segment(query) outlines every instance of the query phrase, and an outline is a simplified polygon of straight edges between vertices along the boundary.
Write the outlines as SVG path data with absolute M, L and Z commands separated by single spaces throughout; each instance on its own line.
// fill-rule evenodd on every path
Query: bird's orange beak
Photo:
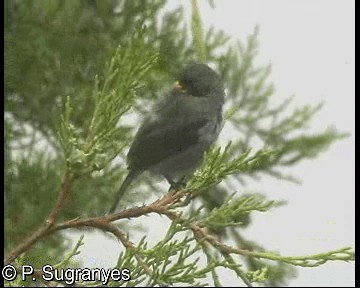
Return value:
M 179 82 L 181 81 L 176 81 L 173 86 L 173 89 L 177 90 L 181 92 L 186 92 L 186 87 L 181 83 Z

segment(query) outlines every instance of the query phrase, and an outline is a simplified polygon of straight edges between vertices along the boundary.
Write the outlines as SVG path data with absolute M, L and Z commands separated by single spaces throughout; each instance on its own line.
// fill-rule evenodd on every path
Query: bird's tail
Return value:
M 114 213 L 122 196 L 123 196 L 126 191 L 128 187 L 142 172 L 143 171 L 138 170 L 130 170 L 128 174 L 122 184 L 117 194 L 114 202 L 109 212 L 109 214 L 110 214 Z

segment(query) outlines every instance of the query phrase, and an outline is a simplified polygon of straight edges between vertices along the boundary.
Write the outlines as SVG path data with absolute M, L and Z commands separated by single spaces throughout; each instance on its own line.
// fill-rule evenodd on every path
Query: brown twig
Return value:
M 169 193 L 149 205 L 140 207 L 131 208 L 118 213 L 105 216 L 92 218 L 81 220 L 78 218 L 66 221 L 56 225 L 56 221 L 62 209 L 69 192 L 72 181 L 72 177 L 68 174 L 65 174 L 56 203 L 43 225 L 30 235 L 26 240 L 21 243 L 8 254 L 4 261 L 5 265 L 12 263 L 19 255 L 28 250 L 37 242 L 43 238 L 57 231 L 70 228 L 91 227 L 100 229 L 112 233 L 115 237 L 121 241 L 125 248 L 130 249 L 135 249 L 135 247 L 127 238 L 124 233 L 120 231 L 118 227 L 111 222 L 121 219 L 137 217 L 151 213 L 166 214 L 165 210 L 171 205 L 178 202 L 180 198 L 189 191 L 182 190 Z M 145 264 L 142 258 L 142 256 L 137 253 L 136 254 L 137 259 L 147 273 L 150 274 L 151 270 Z
M 146 265 L 141 254 L 136 251 L 136 248 L 134 244 L 130 241 L 128 239 L 124 233 L 114 224 L 110 222 L 104 220 L 105 217 L 98 217 L 104 219 L 98 219 L 91 221 L 87 221 L 85 226 L 97 228 L 103 231 L 106 231 L 113 234 L 123 245 L 126 249 L 133 249 L 135 252 L 135 256 L 140 265 L 142 265 L 145 272 L 149 275 L 153 274 L 152 273 L 151 269 Z M 76 226 L 79 227 L 81 226 Z
M 123 219 L 127 219 L 134 218 L 153 213 L 161 214 L 166 215 L 166 210 L 171 206 L 179 201 L 181 197 L 190 192 L 187 190 L 181 190 L 177 191 L 168 193 L 162 197 L 150 204 L 139 207 L 135 207 L 124 210 L 123 211 L 104 216 L 97 217 L 85 219 L 80 219 L 78 218 L 66 221 L 62 223 L 57 224 L 52 227 L 50 232 L 71 228 L 84 227 L 95 227 L 101 223 L 108 223 Z
M 28 250 L 38 241 L 46 235 L 48 235 L 54 225 L 57 218 L 60 213 L 66 199 L 69 193 L 72 181 L 72 176 L 66 173 L 63 180 L 58 196 L 56 203 L 53 209 L 50 213 L 46 220 L 44 221 L 43 225 L 34 232 L 25 240 L 12 250 L 5 259 L 4 262 L 5 265 L 12 263 L 19 255 Z

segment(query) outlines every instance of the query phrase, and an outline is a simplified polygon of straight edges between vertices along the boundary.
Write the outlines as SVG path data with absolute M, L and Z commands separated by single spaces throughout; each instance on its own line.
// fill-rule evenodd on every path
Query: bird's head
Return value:
M 185 66 L 180 74 L 176 83 L 176 88 L 185 93 L 195 97 L 211 97 L 224 98 L 224 86 L 222 81 L 219 75 L 206 64 L 191 62 Z

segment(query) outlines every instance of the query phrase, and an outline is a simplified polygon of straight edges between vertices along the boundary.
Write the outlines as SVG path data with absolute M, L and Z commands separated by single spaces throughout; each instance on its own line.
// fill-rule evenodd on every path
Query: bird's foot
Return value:
M 180 182 L 174 182 L 170 184 L 170 186 L 169 191 L 173 190 L 177 191 L 178 190 L 184 189 L 186 187 L 187 183 L 182 181 L 178 181 Z
M 169 193 L 171 191 L 177 191 L 185 188 L 187 184 L 185 180 L 185 177 L 180 178 L 179 181 L 176 182 L 169 177 L 165 177 L 170 185 L 169 189 Z

